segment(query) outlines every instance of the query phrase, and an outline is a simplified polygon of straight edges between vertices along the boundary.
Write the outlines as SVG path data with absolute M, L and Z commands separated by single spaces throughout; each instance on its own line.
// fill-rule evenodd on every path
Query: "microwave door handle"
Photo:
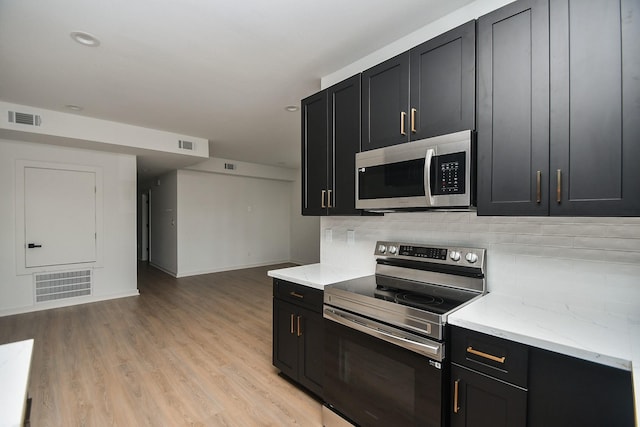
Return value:
M 430 178 L 431 174 L 431 167 L 432 159 L 435 154 L 435 150 L 431 148 L 427 150 L 425 157 L 424 178 L 424 182 L 425 194 L 427 203 L 427 207 L 431 207 L 435 205 L 435 200 L 432 195 L 431 188 Z

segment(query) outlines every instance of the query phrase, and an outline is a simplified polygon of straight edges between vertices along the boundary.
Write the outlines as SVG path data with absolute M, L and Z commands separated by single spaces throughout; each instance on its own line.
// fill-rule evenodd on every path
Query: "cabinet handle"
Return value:
M 302 294 L 300 294 L 294 291 L 291 291 L 289 294 L 289 295 L 297 298 L 302 299 L 304 298 L 304 295 Z
M 416 114 L 417 110 L 414 108 L 412 108 L 411 111 L 411 131 L 412 133 L 416 133 L 417 132 L 416 127 Z
M 541 171 L 538 170 L 536 174 L 536 203 L 541 203 Z
M 558 169 L 557 172 L 557 197 L 556 199 L 557 203 L 561 203 L 562 197 L 562 182 L 561 169 Z
M 406 112 L 402 111 L 400 117 L 401 115 L 401 122 L 400 131 L 401 135 L 406 135 L 405 126 L 406 114 L 407 116 Z
M 460 408 L 459 405 L 458 397 L 459 391 L 459 384 L 460 380 L 459 379 L 454 381 L 454 395 L 453 410 L 454 414 L 457 414 Z
M 328 208 L 333 208 L 332 203 L 331 205 L 331 200 L 332 190 L 328 190 L 327 195 L 327 202 Z
M 293 334 L 295 333 L 294 326 L 294 313 L 290 314 L 290 333 Z
M 468 346 L 466 351 L 469 353 L 488 359 L 499 363 L 505 363 L 506 357 L 506 356 L 499 357 L 486 353 L 473 349 L 472 346 Z
M 297 335 L 298 337 L 302 336 L 303 333 L 301 327 L 301 316 L 297 316 Z
M 325 198 L 326 190 L 322 190 L 321 193 L 321 208 L 326 208 L 325 202 Z

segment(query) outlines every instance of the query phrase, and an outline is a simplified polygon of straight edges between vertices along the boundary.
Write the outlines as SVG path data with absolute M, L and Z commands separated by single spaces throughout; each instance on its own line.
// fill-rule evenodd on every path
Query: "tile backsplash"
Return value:
M 372 273 L 376 267 L 373 252 L 376 240 L 394 240 L 410 242 L 481 247 L 487 249 L 487 285 L 489 291 L 521 296 L 530 304 L 543 297 L 547 305 L 551 299 L 559 304 L 577 307 L 606 309 L 623 315 L 632 314 L 636 317 L 640 314 L 640 218 L 531 217 L 483 217 L 471 212 L 417 212 L 413 213 L 396 213 L 370 217 L 322 217 L 321 222 L 321 262 Z M 331 230 L 332 240 L 325 240 L 326 230 Z

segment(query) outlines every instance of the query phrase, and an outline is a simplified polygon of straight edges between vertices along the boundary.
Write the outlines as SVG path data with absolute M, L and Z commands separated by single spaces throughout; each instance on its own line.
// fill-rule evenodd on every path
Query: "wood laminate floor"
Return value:
M 139 296 L 5 317 L 0 317 L 0 344 L 31 338 L 35 339 L 29 391 L 33 401 L 31 416 L 32 426 L 223 426 L 321 426 L 321 403 L 279 375 L 272 364 L 272 286 L 266 270 L 282 266 L 260 267 L 177 279 L 141 263 L 138 278 Z

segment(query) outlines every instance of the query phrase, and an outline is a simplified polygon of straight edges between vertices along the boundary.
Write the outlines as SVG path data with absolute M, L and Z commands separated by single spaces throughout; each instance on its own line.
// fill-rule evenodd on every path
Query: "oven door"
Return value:
M 414 426 L 443 427 L 445 419 L 443 401 L 443 396 L 447 396 L 445 378 L 444 363 L 434 360 L 410 350 L 328 319 L 325 314 L 325 355 L 324 359 L 325 371 L 324 396 L 328 406 L 354 423 L 364 426 Z

